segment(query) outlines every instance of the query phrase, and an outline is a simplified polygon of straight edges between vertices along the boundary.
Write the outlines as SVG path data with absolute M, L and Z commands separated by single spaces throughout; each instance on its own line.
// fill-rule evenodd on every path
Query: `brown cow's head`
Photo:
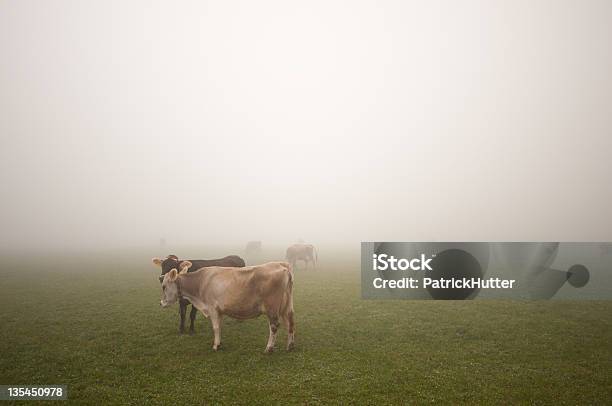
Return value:
M 179 296 L 179 289 L 177 279 L 183 274 L 187 273 L 187 270 L 191 264 L 189 261 L 184 261 L 181 267 L 181 271 L 179 273 L 176 268 L 172 269 L 163 276 L 162 282 L 162 294 L 160 302 L 160 305 L 165 308 L 173 304 L 178 300 Z
M 170 306 L 178 300 L 178 288 L 176 282 L 178 275 L 176 268 L 172 268 L 170 272 L 166 273 L 162 280 L 162 294 L 160 304 L 163 308 Z
M 180 269 L 181 263 L 186 262 L 181 260 L 175 255 L 170 254 L 165 259 L 155 258 L 151 259 L 153 263 L 161 268 L 161 275 L 158 277 L 161 284 L 165 275 L 170 272 L 173 268 Z

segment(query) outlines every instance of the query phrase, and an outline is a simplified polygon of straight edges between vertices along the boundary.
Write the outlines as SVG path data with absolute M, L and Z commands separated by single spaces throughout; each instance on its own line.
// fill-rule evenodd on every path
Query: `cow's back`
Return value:
M 245 263 L 243 259 L 236 255 L 232 255 L 222 258 L 218 259 L 206 260 L 189 260 L 192 264 L 192 265 L 187 272 L 192 272 L 200 269 L 206 267 L 244 267 Z
M 220 311 L 232 317 L 240 319 L 246 319 L 254 317 L 266 311 L 276 303 L 280 303 L 287 297 L 287 291 L 292 285 L 293 278 L 290 266 L 287 262 L 272 262 L 265 264 L 240 268 L 215 266 L 202 268 L 197 271 L 202 274 L 200 279 L 201 299 L 209 304 L 214 304 L 219 307 Z
M 313 258 L 313 254 L 314 246 L 310 244 L 294 244 L 288 248 L 286 253 L 286 257 L 289 261 L 309 259 Z

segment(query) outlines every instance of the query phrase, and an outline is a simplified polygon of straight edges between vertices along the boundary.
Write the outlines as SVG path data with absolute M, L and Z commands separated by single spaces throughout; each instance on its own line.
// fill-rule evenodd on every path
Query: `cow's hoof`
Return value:
M 190 330 L 189 333 L 190 337 L 191 336 L 195 335 L 195 331 L 194 330 Z
M 267 354 L 273 353 L 274 349 L 273 347 L 266 347 L 265 351 L 263 352 Z
M 219 346 L 213 346 L 213 349 L 215 352 L 221 350 L 221 344 L 217 345 Z
M 293 342 L 289 342 L 291 343 L 288 343 L 287 347 L 287 351 L 289 351 L 293 350 L 295 346 Z

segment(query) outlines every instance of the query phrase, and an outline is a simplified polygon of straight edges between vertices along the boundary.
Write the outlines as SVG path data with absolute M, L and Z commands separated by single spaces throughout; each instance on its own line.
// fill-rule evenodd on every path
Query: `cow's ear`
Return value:
M 179 266 L 181 273 L 186 272 L 192 265 L 193 264 L 189 261 L 183 261 Z
M 156 257 L 152 259 L 153 264 L 154 264 L 161 267 L 161 265 L 163 261 L 159 258 Z
M 178 273 L 176 269 L 177 268 L 173 268 L 167 275 L 168 275 L 168 280 L 171 282 L 175 281 L 177 278 Z

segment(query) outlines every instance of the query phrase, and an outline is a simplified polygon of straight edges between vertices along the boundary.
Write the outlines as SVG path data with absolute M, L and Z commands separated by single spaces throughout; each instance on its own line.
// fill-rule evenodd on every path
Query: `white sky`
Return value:
M 333 1 L 52 1 L 0 0 L 0 179 L 3 191 L 0 215 L 1 247 L 78 247 L 156 244 L 161 236 L 174 243 L 270 241 L 354 242 L 372 240 L 612 240 L 612 1 Z

